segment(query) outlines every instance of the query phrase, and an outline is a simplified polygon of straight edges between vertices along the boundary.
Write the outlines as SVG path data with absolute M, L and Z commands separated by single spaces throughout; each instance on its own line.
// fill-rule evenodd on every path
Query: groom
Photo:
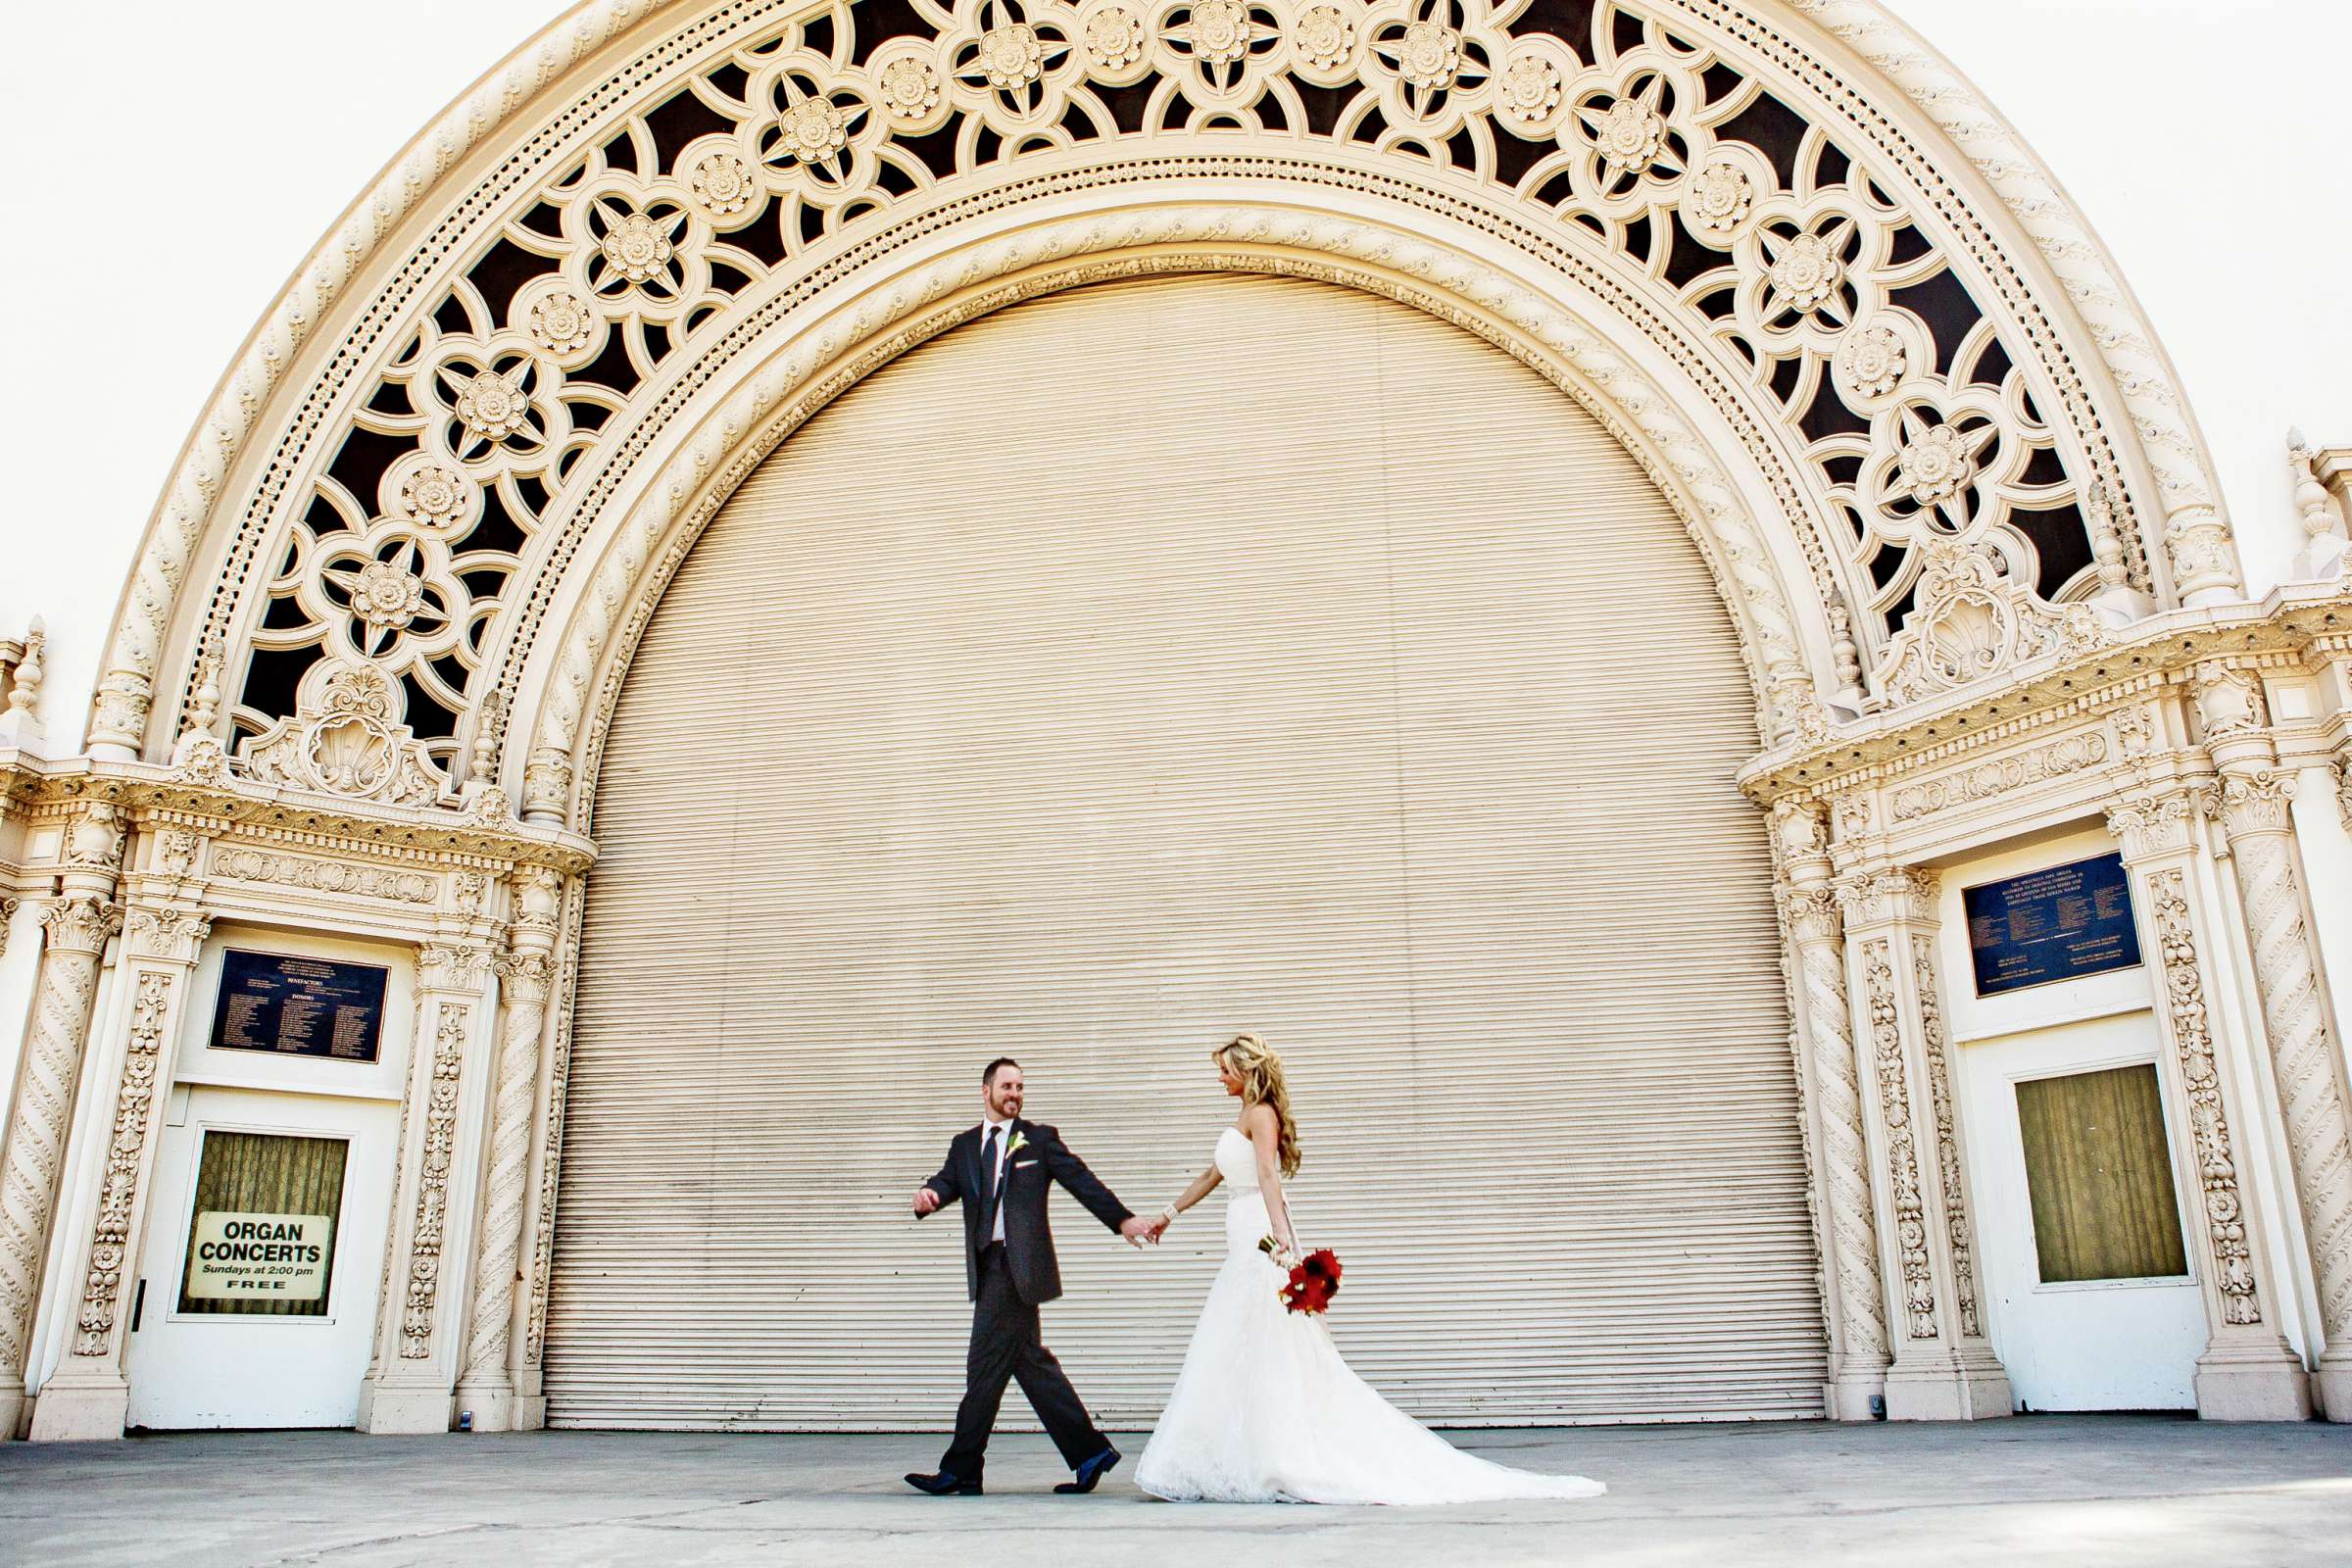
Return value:
M 1056 1493 L 1089 1493 L 1121 1456 L 1093 1423 L 1053 1353 L 1042 1343 L 1039 1306 L 1061 1296 L 1061 1286 L 1047 1215 L 1050 1182 L 1057 1182 L 1105 1224 L 1137 1246 L 1152 1238 L 1151 1225 L 1131 1213 L 1061 1142 L 1054 1128 L 1021 1120 L 1024 1081 L 1017 1062 L 1000 1057 L 983 1070 L 984 1120 L 953 1139 L 943 1169 L 915 1192 L 912 1208 L 918 1219 L 963 1199 L 967 1283 L 975 1310 L 967 1357 L 967 1388 L 959 1406 L 953 1440 L 936 1474 L 910 1473 L 905 1479 L 916 1489 L 937 1495 L 981 1494 L 985 1448 L 1008 1379 L 1016 1381 L 1076 1477 Z

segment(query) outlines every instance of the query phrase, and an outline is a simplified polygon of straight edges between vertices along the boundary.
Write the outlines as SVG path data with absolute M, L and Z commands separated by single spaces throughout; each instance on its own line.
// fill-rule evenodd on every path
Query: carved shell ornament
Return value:
M 448 794 L 447 781 L 399 718 L 403 702 L 398 687 L 375 665 L 357 663 L 316 667 L 305 683 L 312 691 L 295 716 L 247 741 L 241 755 L 245 772 L 254 779 L 348 798 L 408 806 L 433 804 Z
M 1984 282 L 1995 252 L 1956 232 L 1894 144 L 1791 85 L 1786 48 L 1738 9 L 1609 0 L 1539 13 L 1508 0 L 917 0 L 911 11 L 737 9 L 634 85 L 624 76 L 561 142 L 516 140 L 516 181 L 447 206 L 452 247 L 377 301 L 334 373 L 351 377 L 266 435 L 273 491 L 175 511 L 200 519 L 242 506 L 205 619 L 258 630 L 222 653 L 231 759 L 295 721 L 308 667 L 371 661 L 413 697 L 402 715 L 437 768 L 455 769 L 491 692 L 515 705 L 561 575 L 616 516 L 644 449 L 671 438 L 665 390 L 729 376 L 747 316 L 813 288 L 819 268 L 940 215 L 1020 201 L 1035 170 L 1082 192 L 1097 160 L 1130 179 L 1178 178 L 1188 157 L 1369 170 L 1397 189 L 1459 190 L 1509 220 L 1491 239 L 1574 255 L 1598 288 L 1654 301 L 1661 324 L 1641 327 L 1741 438 L 1797 580 L 1826 622 L 1833 690 L 1886 662 L 1932 541 L 1956 538 L 1994 549 L 2011 583 L 2049 603 L 2077 596 L 2089 566 L 2152 592 L 2140 517 L 2080 377 L 2009 315 L 2023 285 Z M 2169 536 L 2182 581 L 2227 570 L 2229 540 L 2220 528 Z M 139 675 L 109 670 L 93 734 L 134 725 L 145 705 Z M 378 775 L 382 759 L 354 731 L 317 761 L 350 788 Z M 1946 617 L 1946 672 L 1982 662 Z M 131 601 L 170 608 L 185 563 Z M 1753 604 L 1760 586 L 1730 564 L 1726 596 Z M 1812 712 L 1784 692 L 1767 699 L 1772 713 Z
M 1926 546 L 1927 564 L 1917 585 L 1917 607 L 1890 647 L 1880 676 L 1881 688 L 1895 702 L 1939 696 L 2020 663 L 2053 653 L 2072 655 L 2097 646 L 2105 636 L 2097 612 L 2086 605 L 2050 606 L 2014 578 L 1989 546 L 1936 539 Z

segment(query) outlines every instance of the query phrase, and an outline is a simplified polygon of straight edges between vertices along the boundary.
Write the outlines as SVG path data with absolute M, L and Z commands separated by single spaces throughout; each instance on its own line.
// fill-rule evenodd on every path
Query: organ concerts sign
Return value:
M 2141 962 L 2129 887 L 2120 855 L 2113 853 L 1963 891 L 1978 995 L 1984 996 L 2133 966 Z
M 388 971 L 382 967 L 227 949 L 211 1041 L 215 1048 L 365 1062 L 377 1060 Z
M 331 1250 L 332 1217 L 322 1214 L 198 1211 L 195 1218 L 184 1294 L 191 1300 L 265 1300 L 274 1302 L 316 1302 L 325 1298 Z

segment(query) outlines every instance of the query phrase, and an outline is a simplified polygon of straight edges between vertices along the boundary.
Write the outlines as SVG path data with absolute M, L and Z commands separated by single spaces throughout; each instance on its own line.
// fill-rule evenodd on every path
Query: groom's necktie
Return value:
M 1001 1124 L 990 1127 L 985 1156 L 989 1175 L 989 1196 L 987 1217 L 982 1245 L 986 1246 L 994 1240 L 998 1222 L 998 1213 L 1003 1192 L 1003 1184 L 1000 1152 L 1004 1128 Z

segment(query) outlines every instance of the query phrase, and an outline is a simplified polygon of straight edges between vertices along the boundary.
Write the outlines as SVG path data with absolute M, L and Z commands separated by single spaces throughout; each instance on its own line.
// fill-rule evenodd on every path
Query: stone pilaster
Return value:
M 2212 1004 L 2212 953 L 2220 928 L 2206 885 L 2198 804 L 2191 792 L 2132 797 L 2109 808 L 2108 826 L 2123 848 L 2142 939 L 2154 967 L 2157 1020 L 2168 1057 L 2170 1137 L 2189 1157 L 2199 1186 L 2186 1244 L 2195 1259 L 2208 1322 L 2208 1343 L 2196 1361 L 2194 1388 L 2200 1416 L 2218 1420 L 2301 1420 L 2311 1415 L 2310 1378 L 2278 1328 L 2273 1297 L 2261 1278 L 2265 1254 L 2240 1154 L 2238 1117 L 2220 1059 L 2228 1047 L 2215 1033 L 2226 1013 Z
M 415 1027 L 399 1143 L 394 1233 L 388 1250 L 373 1359 L 362 1387 L 358 1429 L 378 1434 L 441 1433 L 450 1430 L 461 1312 L 442 1290 L 459 1124 L 470 1047 L 495 956 L 486 947 L 434 943 L 419 950 Z
M 560 1186 L 564 1120 L 570 1057 L 570 1036 L 585 902 L 585 881 L 576 875 L 564 883 L 552 1022 L 539 1087 L 534 1138 L 535 1151 L 528 1204 L 531 1215 L 525 1270 L 529 1282 L 521 1342 L 514 1359 L 518 1422 L 535 1427 L 546 1424 L 542 1375 L 545 1326 L 551 1281 L 556 1208 Z
M 40 1391 L 30 1435 L 39 1442 L 118 1439 L 123 1432 L 129 1397 L 122 1360 L 127 1330 L 126 1282 L 136 1277 L 156 1155 L 158 1126 L 189 984 L 210 929 L 209 919 L 191 907 L 133 904 L 125 919 L 120 981 L 128 992 L 127 1027 L 122 1039 L 110 1042 L 96 1083 L 111 1085 L 115 1108 L 103 1132 L 106 1153 L 97 1211 L 90 1232 L 68 1256 L 81 1284 L 74 1337 L 66 1359 Z
M 18 1436 L 23 1423 L 25 1376 L 50 1232 L 95 1001 L 102 954 L 120 918 L 101 892 L 85 888 L 56 898 L 43 912 L 44 944 L 35 982 L 36 999 L 4 1123 L 0 1123 L 0 1442 Z M 111 878 L 99 884 L 111 893 Z
M 1819 808 L 1787 805 L 1775 812 L 1775 837 L 1781 852 L 1780 914 L 1790 959 L 1811 1127 L 1812 1180 L 1817 1197 L 1831 1359 L 1824 1405 L 1834 1420 L 1873 1420 L 1884 1395 L 1889 1352 L 1859 1073 L 1846 984 L 1842 932 Z
M 516 1312 L 529 1306 L 527 1293 L 518 1290 L 525 1229 L 526 1201 L 548 1002 L 556 969 L 554 956 L 561 880 L 557 872 L 528 867 L 516 875 L 518 912 L 509 954 L 498 963 L 502 984 L 494 1097 L 465 1364 L 455 1393 L 459 1408 L 471 1413 L 474 1431 L 509 1431 L 541 1424 L 517 1399 Z
M 1881 1265 L 1895 1294 L 1889 1326 L 1893 1359 L 1885 1379 L 1888 1419 L 1976 1419 L 2009 1414 L 2012 1402 L 2008 1380 L 1986 1338 L 1978 1285 L 1960 1135 L 1936 977 L 1933 931 L 1936 884 L 1932 874 L 1899 866 L 1856 871 L 1836 884 L 1844 922 L 1847 984 L 1863 1071 L 1865 1126 L 1870 1139 Z
M 2253 958 L 2255 975 L 2287 1138 L 2289 1161 L 2312 1263 L 2325 1344 L 2317 1368 L 2321 1408 L 2329 1420 L 2352 1422 L 2352 1103 L 2312 932 L 2288 809 L 2289 780 L 2282 772 L 2234 760 L 2226 762 L 2220 805 Z

